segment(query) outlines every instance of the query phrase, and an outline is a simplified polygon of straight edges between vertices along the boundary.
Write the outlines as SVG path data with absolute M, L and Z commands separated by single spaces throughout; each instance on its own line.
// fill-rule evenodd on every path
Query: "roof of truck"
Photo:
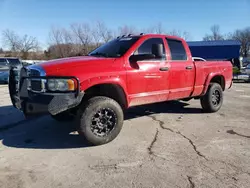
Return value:
M 144 37 L 142 36 L 146 37 L 144 36 L 149 37 L 154 37 L 152 36 L 157 37 L 167 37 L 181 40 L 183 38 L 181 38 L 177 36 L 170 35 L 164 34 L 147 33 L 142 33 L 140 34 L 131 34 L 119 36 L 117 38 L 133 37 Z

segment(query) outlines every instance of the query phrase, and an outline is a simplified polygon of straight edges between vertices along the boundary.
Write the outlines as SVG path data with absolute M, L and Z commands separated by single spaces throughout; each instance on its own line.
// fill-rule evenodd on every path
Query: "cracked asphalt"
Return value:
M 8 90 L 6 86 L 0 84 L 0 188 L 19 188 L 34 187 L 38 188 L 81 187 L 101 187 L 105 188 L 118 187 L 168 187 L 172 188 L 177 187 L 195 188 L 232 187 L 241 188 L 249 187 L 250 181 L 250 84 L 235 83 L 232 89 L 225 92 L 224 104 L 220 111 L 214 114 L 203 113 L 198 100 L 192 100 L 188 102 L 180 102 L 176 101 L 144 106 L 131 109 L 127 112 L 123 128 L 118 137 L 113 141 L 105 145 L 94 147 L 88 146 L 82 137 L 77 134 L 70 123 L 59 123 L 47 116 L 42 117 L 31 120 L 25 120 L 22 114 L 12 107 L 8 94 Z

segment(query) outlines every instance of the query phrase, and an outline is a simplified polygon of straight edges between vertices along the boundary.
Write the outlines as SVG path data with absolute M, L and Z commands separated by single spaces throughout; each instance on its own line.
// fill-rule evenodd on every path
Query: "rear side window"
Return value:
M 163 46 L 163 53 L 165 58 L 165 49 L 164 44 L 162 38 L 152 38 L 150 39 L 149 39 L 142 43 L 135 53 L 136 54 L 140 55 L 143 54 L 152 54 L 152 48 L 153 44 L 162 44 Z
M 0 59 L 0 66 L 7 66 L 7 62 L 6 59 Z
M 21 63 L 19 59 L 8 59 L 10 65 L 14 66 L 15 65 L 20 65 Z
M 172 60 L 187 60 L 187 56 L 186 51 L 181 41 L 172 39 L 166 39 L 169 47 L 170 49 Z

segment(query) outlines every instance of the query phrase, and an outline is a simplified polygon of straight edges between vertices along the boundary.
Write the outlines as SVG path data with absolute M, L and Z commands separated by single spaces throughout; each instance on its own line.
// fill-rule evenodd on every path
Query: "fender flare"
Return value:
M 90 88 L 97 85 L 106 84 L 113 84 L 118 86 L 123 90 L 127 104 L 129 104 L 129 100 L 127 90 L 126 84 L 124 80 L 119 76 L 101 76 L 97 77 L 93 77 L 88 79 L 81 82 L 80 83 L 80 91 L 85 91 Z
M 209 86 L 209 85 L 211 81 L 215 76 L 219 76 L 223 78 L 225 82 L 225 79 L 223 75 L 222 76 L 221 72 L 214 72 L 209 74 L 208 74 L 207 78 L 206 76 L 204 87 L 201 95 L 205 95 Z

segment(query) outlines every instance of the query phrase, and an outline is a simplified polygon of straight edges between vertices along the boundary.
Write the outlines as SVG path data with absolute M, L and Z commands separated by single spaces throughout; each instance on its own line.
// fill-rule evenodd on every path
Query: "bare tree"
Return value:
M 76 24 L 71 24 L 71 29 L 76 43 L 83 44 L 81 45 L 86 45 L 90 43 L 91 41 L 91 31 L 90 27 L 88 23 L 84 23 L 80 24 L 74 23 Z
M 223 38 L 225 39 L 223 40 L 232 40 L 233 38 L 233 34 L 235 33 L 230 32 L 225 34 L 224 34 Z
M 50 47 L 49 48 L 47 52 L 46 50 L 46 56 L 54 57 L 58 58 L 65 57 L 82 55 L 86 55 L 93 47 L 92 40 L 92 31 L 88 23 L 83 23 L 79 24 L 77 23 L 73 23 L 75 24 L 71 24 L 69 29 L 52 27 L 50 32 L 49 35 L 50 42 L 49 43 Z
M 163 27 L 161 23 L 158 23 L 155 27 L 155 33 L 158 34 L 163 34 L 165 32 Z
M 147 28 L 143 28 L 142 30 L 142 33 L 155 33 L 155 26 L 151 26 Z
M 74 42 L 74 43 L 79 45 L 83 47 L 82 48 L 81 50 L 83 54 L 85 54 L 89 51 L 88 47 L 91 43 L 92 37 L 91 29 L 88 23 L 84 23 L 80 24 L 74 23 L 76 24 L 71 24 L 71 29 Z
M 99 32 L 99 24 L 97 23 L 95 27 L 92 28 L 92 35 L 93 41 L 97 47 L 98 46 L 99 46 L 101 42 L 101 38 L 102 38 Z
M 174 29 L 175 30 L 173 30 L 167 33 L 170 35 L 171 35 L 175 36 L 180 37 L 186 40 L 190 40 L 191 36 L 190 35 L 187 31 L 183 31 Z
M 69 31 L 67 29 L 63 28 L 61 31 L 63 41 L 65 42 L 63 43 L 70 44 L 74 43 L 73 34 Z
M 49 33 L 49 43 L 52 44 L 58 44 L 63 43 L 63 41 L 61 31 L 59 28 L 52 27 Z
M 94 41 L 95 42 L 97 46 L 99 46 L 101 42 L 106 42 L 110 41 L 113 37 L 112 34 L 112 30 L 108 28 L 107 27 L 103 21 L 97 21 L 92 29 L 92 34 Z
M 25 53 L 30 51 L 31 50 L 37 50 L 39 45 L 38 46 L 38 42 L 36 38 L 31 36 L 25 35 L 24 35 L 22 39 L 21 37 L 20 45 L 20 49 L 22 52 L 26 52 Z
M 119 27 L 118 30 L 119 35 L 123 35 L 134 34 L 136 33 L 136 28 L 133 26 L 124 25 L 124 26 Z
M 232 39 L 237 40 L 241 42 L 241 54 L 243 57 L 247 57 L 250 52 L 250 27 L 240 30 L 236 30 L 232 35 Z
M 162 23 L 159 22 L 157 25 L 151 26 L 147 28 L 142 30 L 144 33 L 151 33 L 160 34 L 164 34 L 165 32 L 164 27 L 163 29 Z
M 220 32 L 220 26 L 218 25 L 212 25 L 210 29 L 212 33 L 210 34 L 206 34 L 204 38 L 202 39 L 205 41 L 221 40 L 224 40 L 224 38 L 222 34 Z
M 57 46 L 57 48 L 50 49 L 51 47 L 48 49 L 49 53 L 53 53 L 50 51 L 54 51 L 53 54 L 57 57 L 65 57 L 65 54 L 64 54 L 62 49 L 60 45 L 61 44 L 63 43 L 62 33 L 60 29 L 58 28 L 52 27 L 49 33 L 49 38 L 50 42 L 49 42 L 51 46 Z
M 2 35 L 4 43 L 10 50 L 14 52 L 18 52 L 18 56 L 22 55 L 22 58 L 25 59 L 27 58 L 29 52 L 32 51 L 37 50 L 39 46 L 37 39 L 34 37 L 26 35 L 22 36 L 17 35 L 15 32 L 8 29 L 3 31 Z
M 21 38 L 20 42 L 19 47 L 20 45 L 20 49 L 22 56 L 23 59 L 27 59 L 29 55 L 29 51 L 33 51 L 32 50 L 38 51 L 39 46 L 38 43 L 37 39 L 34 37 L 26 35 L 25 35 Z
M 49 40 L 50 40 L 49 44 L 50 46 L 47 53 L 54 57 L 59 58 L 67 57 L 71 55 L 73 50 L 72 43 L 72 38 L 69 32 L 66 30 L 62 28 L 58 28 L 52 27 L 49 33 Z
M 2 39 L 5 45 L 12 51 L 14 51 L 14 52 L 19 50 L 20 48 L 20 38 L 15 32 L 8 29 L 7 29 L 3 31 L 2 34 Z

